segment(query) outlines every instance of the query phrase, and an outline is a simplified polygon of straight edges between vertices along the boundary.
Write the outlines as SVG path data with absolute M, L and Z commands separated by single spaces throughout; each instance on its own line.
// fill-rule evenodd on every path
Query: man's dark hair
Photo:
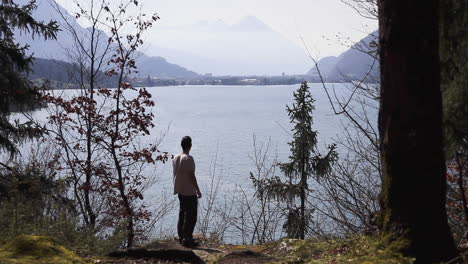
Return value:
M 181 141 L 181 146 L 183 150 L 186 150 L 192 146 L 192 139 L 188 136 L 184 136 Z

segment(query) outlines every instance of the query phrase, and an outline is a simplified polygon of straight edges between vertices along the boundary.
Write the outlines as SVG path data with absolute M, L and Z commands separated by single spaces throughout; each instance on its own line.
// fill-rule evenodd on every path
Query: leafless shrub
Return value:
M 340 157 L 333 170 L 332 175 L 316 182 L 318 186 L 317 191 L 311 194 L 312 198 L 311 206 L 315 209 L 314 219 L 325 219 L 321 223 L 316 220 L 310 232 L 322 236 L 331 235 L 342 235 L 352 233 L 372 232 L 378 228 L 374 225 L 373 216 L 380 210 L 378 198 L 382 178 L 380 158 L 379 137 L 377 126 L 377 116 L 379 104 L 380 86 L 377 77 L 371 74 L 375 67 L 378 67 L 377 42 L 372 40 L 369 45 L 361 42 L 351 47 L 372 57 L 373 61 L 363 78 L 357 80 L 342 76 L 346 83 L 339 87 L 346 90 L 337 93 L 334 85 L 326 84 L 323 79 L 316 60 L 309 51 L 309 57 L 314 63 L 331 107 L 335 115 L 342 116 L 341 128 L 342 136 L 335 139 Z M 360 15 L 370 18 L 376 18 L 375 0 L 342 0 L 347 4 L 357 10 Z
M 204 199 L 201 200 L 199 208 L 200 212 L 197 227 L 198 232 L 206 239 L 213 242 L 219 242 L 223 241 L 226 230 L 230 227 L 230 221 L 225 220 L 232 218 L 233 209 L 233 205 L 228 194 L 225 192 L 223 196 L 220 192 L 220 187 L 225 184 L 225 179 L 226 175 L 222 165 L 222 161 L 218 161 L 218 151 L 216 151 L 215 155 L 211 161 L 209 169 L 210 180 L 209 185 L 205 187 Z
M 223 217 L 232 224 L 231 232 L 241 239 L 240 243 L 245 244 L 261 244 L 279 239 L 282 233 L 281 227 L 285 217 L 283 208 L 278 201 L 266 195 L 260 186 L 256 186 L 254 183 L 274 176 L 278 167 L 277 156 L 272 156 L 271 151 L 272 144 L 270 138 L 265 144 L 258 141 L 254 134 L 253 139 L 254 152 L 251 158 L 255 169 L 250 175 L 255 190 L 245 189 L 241 186 L 237 185 L 233 193 L 232 201 L 234 208 L 235 215 L 227 216 Z
M 342 0 L 340 1 L 344 3 L 355 10 L 362 17 L 375 20 L 378 19 L 377 0 Z

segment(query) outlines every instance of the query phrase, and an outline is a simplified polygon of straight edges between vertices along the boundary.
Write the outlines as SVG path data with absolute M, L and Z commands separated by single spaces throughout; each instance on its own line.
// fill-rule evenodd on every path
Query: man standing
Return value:
M 195 175 L 195 163 L 193 157 L 189 153 L 193 142 L 189 136 L 184 136 L 181 141 L 181 145 L 183 152 L 175 156 L 173 160 L 173 172 L 174 194 L 178 194 L 180 204 L 178 224 L 177 225 L 179 240 L 184 246 L 189 247 L 197 246 L 197 243 L 193 239 L 193 233 L 197 218 L 197 207 L 198 203 L 197 199 L 203 197 L 199 189 Z

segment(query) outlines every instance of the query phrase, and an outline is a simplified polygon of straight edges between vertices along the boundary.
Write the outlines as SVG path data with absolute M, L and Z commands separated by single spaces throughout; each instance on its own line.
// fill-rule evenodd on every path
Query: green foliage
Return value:
M 286 233 L 288 237 L 293 238 L 300 238 L 301 234 L 303 234 L 299 232 L 305 232 L 305 226 L 309 223 L 310 223 L 312 216 L 312 210 L 306 210 L 304 215 L 304 219 L 302 219 L 302 216 L 300 208 L 288 208 L 288 212 L 286 216 L 286 220 L 284 224 L 283 225 L 283 229 Z
M 29 33 L 33 35 L 41 35 L 46 39 L 55 38 L 58 30 L 58 26 L 56 22 L 52 22 L 45 24 L 36 21 L 31 15 L 32 11 L 36 8 L 34 1 L 22 6 L 17 5 L 11 0 L 1 0 L 0 3 L 0 150 L 6 150 L 11 156 L 17 153 L 17 149 L 16 144 L 27 138 L 37 136 L 40 131 L 32 122 L 21 124 L 17 121 L 13 122 L 9 121 L 10 108 L 12 105 L 22 108 L 26 108 L 31 105 L 37 99 L 38 91 L 27 78 L 24 73 L 29 72 L 32 58 L 24 56 L 28 46 L 21 46 L 15 42 L 14 35 L 14 29 L 18 30 L 23 33 Z
M 466 205 L 468 197 L 466 188 L 468 180 L 467 166 L 468 148 L 468 71 L 468 52 L 468 29 L 466 26 L 468 23 L 468 2 L 461 0 L 448 0 L 444 1 L 440 1 L 440 42 L 441 80 L 443 104 L 443 115 L 447 161 L 447 209 L 449 224 L 453 235 L 458 247 L 461 248 L 466 247 L 468 239 L 466 235 L 468 218 L 468 210 Z
M 116 225 L 114 233 L 100 231 L 102 228 L 94 230 L 83 228 L 76 207 L 75 200 L 69 198 L 70 183 L 63 177 L 57 175 L 54 164 L 58 156 L 45 152 L 37 153 L 33 150 L 31 159 L 23 163 L 16 163 L 10 162 L 9 165 L 12 170 L 0 169 L 0 244 L 8 242 L 18 235 L 40 235 L 53 237 L 63 245 L 82 255 L 88 256 L 108 252 L 121 246 L 125 240 L 124 228 Z
M 250 176 L 258 193 L 265 193 L 267 196 L 276 198 L 287 203 L 287 218 L 284 228 L 289 237 L 296 238 L 304 238 L 307 227 L 310 221 L 312 212 L 305 207 L 307 199 L 307 194 L 310 190 L 308 184 L 308 179 L 313 178 L 317 180 L 325 176 L 329 173 L 331 166 L 337 159 L 336 146 L 332 145 L 328 146 L 328 153 L 322 156 L 317 147 L 317 131 L 312 129 L 313 120 L 312 113 L 315 108 L 313 104 L 314 100 L 311 96 L 307 82 L 303 82 L 298 90 L 293 93 L 294 101 L 292 107 L 287 106 L 287 110 L 290 121 L 294 126 L 292 130 L 293 140 L 289 142 L 290 150 L 289 162 L 280 163 L 279 167 L 286 177 L 286 180 L 277 176 L 259 181 Z M 295 204 L 297 199 L 300 205 Z
M 65 248 L 52 238 L 43 236 L 27 236 L 23 235 L 17 237 L 10 242 L 0 247 L 0 263 L 5 264 L 47 264 L 51 263 L 70 264 L 84 264 L 86 262 L 77 256 L 71 251 Z
M 468 152 L 468 83 L 468 64 L 466 63 L 468 60 L 468 30 L 468 3 L 463 0 L 447 0 L 445 1 L 440 1 L 440 47 L 441 69 L 441 78 L 443 102 L 445 136 L 446 136 L 447 153 L 449 158 L 453 157 L 456 151 L 462 150 Z
M 2 237 L 7 238 L 15 236 L 19 234 L 29 233 L 45 228 L 54 230 L 55 226 L 51 225 L 51 221 L 59 223 L 62 221 L 76 221 L 75 217 L 76 213 L 73 201 L 67 198 L 66 190 L 67 186 L 65 181 L 57 178 L 56 174 L 52 170 L 48 169 L 46 162 L 41 162 L 37 160 L 33 160 L 26 164 L 22 164 L 18 163 L 11 165 L 12 171 L 4 169 L 0 171 L 0 233 Z

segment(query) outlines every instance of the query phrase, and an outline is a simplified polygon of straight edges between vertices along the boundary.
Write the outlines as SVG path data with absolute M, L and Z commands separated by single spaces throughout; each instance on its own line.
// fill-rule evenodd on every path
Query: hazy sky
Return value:
M 186 25 L 193 24 L 202 20 L 215 21 L 220 19 L 229 24 L 234 24 L 243 17 L 250 15 L 255 16 L 275 30 L 302 47 L 299 35 L 303 36 L 309 48 L 315 57 L 321 57 L 338 54 L 348 48 L 336 42 L 336 35 L 340 34 L 344 37 L 348 37 L 354 41 L 358 41 L 377 28 L 377 21 L 362 18 L 353 10 L 339 0 L 217 0 L 139 0 L 144 6 L 144 11 L 148 13 L 157 12 L 161 18 L 155 25 L 155 29 L 160 27 Z M 56 0 L 66 8 L 72 11 L 73 3 L 69 0 Z

